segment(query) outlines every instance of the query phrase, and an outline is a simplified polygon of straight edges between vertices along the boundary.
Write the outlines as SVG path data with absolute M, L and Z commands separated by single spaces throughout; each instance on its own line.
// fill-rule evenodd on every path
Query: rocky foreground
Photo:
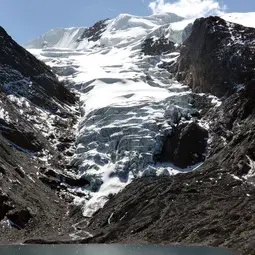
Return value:
M 68 155 L 73 154 L 66 144 L 73 145 L 67 138 L 74 137 L 75 109 L 69 106 L 75 104 L 76 98 L 61 85 L 49 68 L 37 60 L 20 47 L 1 29 L 0 38 L 1 105 L 3 109 L 0 156 L 1 160 L 1 195 L 0 216 L 2 228 L 0 234 L 1 242 L 25 241 L 29 243 L 62 242 L 73 243 L 100 242 L 183 244 L 217 246 L 231 248 L 246 254 L 255 254 L 255 113 L 254 109 L 255 97 L 255 29 L 231 23 L 217 17 L 210 17 L 196 20 L 187 38 L 179 48 L 162 38 L 155 42 L 151 40 L 144 42 L 143 50 L 145 55 L 157 55 L 179 50 L 180 54 L 177 61 L 162 63 L 161 68 L 168 71 L 170 76 L 190 86 L 194 93 L 192 104 L 197 110 L 191 121 L 183 122 L 178 114 L 173 119 L 173 131 L 165 137 L 161 151 L 154 155 L 155 162 L 170 162 L 182 168 L 204 161 L 202 166 L 191 172 L 174 176 L 146 177 L 136 179 L 117 195 L 112 195 L 104 207 L 96 212 L 91 219 L 82 220 L 81 208 L 71 208 L 68 186 L 85 186 L 86 180 L 77 178 L 71 174 L 72 166 L 68 164 Z M 42 107 L 52 120 L 54 129 L 43 131 L 42 118 L 38 120 L 26 117 L 33 111 L 37 112 L 34 116 L 40 117 L 39 112 Z M 222 104 L 215 109 L 208 100 L 208 93 L 222 98 Z M 73 232 L 72 225 L 85 235 L 71 241 L 68 233 Z M 52 164 L 54 170 L 50 171 L 50 166 L 42 163 L 39 157 L 48 157 L 52 154 Z M 6 46 L 11 47 L 15 46 L 15 58 L 8 58 Z M 21 97 L 26 106 L 26 98 L 31 102 L 31 107 L 17 107 Z M 208 127 L 204 128 L 197 123 L 207 123 Z M 30 157 L 30 153 L 37 153 L 36 159 Z M 21 65 L 16 64 L 23 59 L 27 60 Z M 9 228 L 6 223 L 11 224 L 15 228 Z M 194 94 L 203 92 L 204 96 Z M 40 99 L 41 91 L 45 95 Z M 22 125 L 15 122 L 17 118 Z M 39 155 L 47 149 L 44 155 Z

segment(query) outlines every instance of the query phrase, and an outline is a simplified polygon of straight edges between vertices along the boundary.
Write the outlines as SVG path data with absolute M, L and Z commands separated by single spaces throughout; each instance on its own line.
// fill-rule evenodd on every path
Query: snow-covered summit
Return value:
M 195 19 L 185 19 L 173 13 L 163 13 L 165 14 L 160 14 L 148 16 L 136 16 L 128 14 L 121 14 L 114 19 L 98 22 L 93 26 L 89 28 L 84 27 L 72 28 L 57 28 L 53 29 L 36 39 L 24 45 L 25 48 L 31 49 L 54 48 L 77 49 L 82 50 L 95 45 L 118 47 L 124 47 L 129 44 L 138 42 L 146 36 L 154 36 L 158 37 L 164 34 L 168 36 L 170 40 L 180 44 L 183 38 L 182 33 L 185 27 L 194 22 Z M 240 24 L 246 26 L 255 27 L 255 15 L 254 11 L 249 13 L 227 13 L 220 16 L 227 21 Z M 87 35 L 96 32 L 97 35 L 96 40 L 92 40 L 93 42 L 89 44 L 90 39 Z
M 109 20 L 102 21 L 103 24 L 105 24 L 105 29 L 102 29 L 102 26 L 98 26 L 99 22 L 90 28 L 59 28 L 53 29 L 40 37 L 24 45 L 27 48 L 33 49 L 50 48 L 60 48 L 79 49 L 83 48 L 87 46 L 86 41 L 90 38 L 83 38 L 83 36 L 87 30 L 93 28 L 92 31 L 96 29 L 101 29 L 101 39 L 98 43 L 101 45 L 116 45 L 120 43 L 120 42 L 124 43 L 124 41 L 128 42 L 141 39 L 148 34 L 162 26 L 181 21 L 184 19 L 172 13 L 167 13 L 159 15 L 154 15 L 143 17 L 135 16 L 127 14 L 120 14 L 117 18 Z
M 32 48 L 38 49 L 50 47 L 61 48 L 67 48 L 74 49 L 76 46 L 76 42 L 80 37 L 86 28 L 81 27 L 79 28 L 74 27 L 72 28 L 57 28 L 53 29 L 36 39 L 31 41 L 24 45 L 25 49 L 26 48 L 34 49 Z

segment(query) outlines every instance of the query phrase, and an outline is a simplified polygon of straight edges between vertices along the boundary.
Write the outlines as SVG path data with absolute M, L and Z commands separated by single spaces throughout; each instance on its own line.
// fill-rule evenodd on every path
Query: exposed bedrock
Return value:
M 156 40 L 152 39 L 154 38 L 149 38 L 145 40 L 142 46 L 142 52 L 146 55 L 160 55 L 164 53 L 168 53 L 176 51 L 175 43 L 162 36 L 162 37 Z
M 161 153 L 155 156 L 156 160 L 160 162 L 170 162 L 177 166 L 181 168 L 185 168 L 189 166 L 194 165 L 205 160 L 206 150 L 207 147 L 208 131 L 197 124 L 197 123 L 194 122 L 190 123 L 183 123 L 173 128 L 171 134 L 165 138 L 165 139 Z
M 254 70 L 255 60 L 253 56 L 255 52 L 254 42 L 255 38 L 255 29 L 228 22 L 218 17 L 210 17 L 195 20 L 190 36 L 186 39 L 181 48 L 180 55 L 177 65 L 177 79 L 187 84 L 196 92 L 207 92 L 217 96 L 230 95 L 235 89 L 251 80 L 254 76 Z
M 88 28 L 85 28 L 84 32 L 83 33 L 77 41 L 81 41 L 85 39 L 88 39 L 88 41 L 92 41 L 95 42 L 101 38 L 102 33 L 106 30 L 107 25 L 107 21 L 110 19 L 106 19 L 97 22 L 92 26 Z

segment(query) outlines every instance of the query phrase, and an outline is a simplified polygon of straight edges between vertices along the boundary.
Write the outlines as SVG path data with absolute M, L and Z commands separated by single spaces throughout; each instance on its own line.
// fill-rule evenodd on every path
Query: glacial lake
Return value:
M 90 244 L 86 245 L 30 245 L 4 246 L 0 246 L 0 255 L 101 255 L 99 254 L 106 255 L 241 255 L 230 250 L 218 248 L 196 247 L 165 246 L 155 245 L 134 245 L 112 244 Z

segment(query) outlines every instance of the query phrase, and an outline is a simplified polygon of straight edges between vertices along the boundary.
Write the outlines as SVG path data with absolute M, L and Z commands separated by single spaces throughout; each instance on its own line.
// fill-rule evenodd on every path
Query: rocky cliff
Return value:
M 37 59 L 18 44 L 0 26 L 0 137 L 0 238 L 2 243 L 13 242 L 28 237 L 51 234 L 58 235 L 66 231 L 65 223 L 68 204 L 51 188 L 55 185 L 60 195 L 67 187 L 60 188 L 60 182 L 73 185 L 78 183 L 73 176 L 69 177 L 63 174 L 63 170 L 68 166 L 68 158 L 64 156 L 70 148 L 73 135 L 73 127 L 77 118 L 77 113 L 75 109 L 76 97 L 60 83 L 49 67 Z M 54 173 L 49 176 L 49 168 Z M 66 148 L 62 149 L 64 144 Z
M 245 27 L 238 24 L 228 22 L 218 17 L 211 17 L 209 18 L 202 18 L 195 21 L 193 27 L 191 35 L 185 40 L 181 48 L 181 55 L 178 61 L 177 79 L 183 81 L 191 87 L 195 91 L 209 93 L 219 96 L 229 95 L 238 87 L 246 83 L 254 77 L 254 69 L 255 61 L 253 57 L 255 51 L 254 44 L 254 28 Z

